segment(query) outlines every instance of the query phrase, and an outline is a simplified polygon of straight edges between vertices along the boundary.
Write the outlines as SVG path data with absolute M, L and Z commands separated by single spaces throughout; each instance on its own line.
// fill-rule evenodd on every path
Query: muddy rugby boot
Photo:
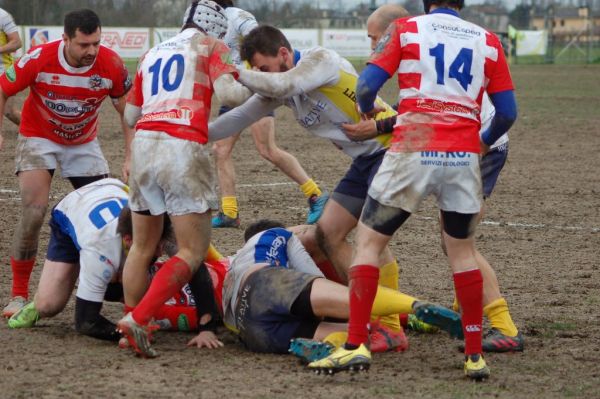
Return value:
M 369 347 L 370 351 L 374 353 L 378 353 L 390 351 L 399 352 L 405 351 L 409 346 L 407 338 L 402 328 L 396 331 L 389 327 L 379 323 L 371 323 L 371 331 L 369 337 L 370 342 Z
M 464 371 L 466 376 L 471 379 L 478 381 L 489 378 L 490 374 L 490 370 L 487 365 L 481 354 L 476 354 L 472 355 L 466 356 L 464 366 Z
M 131 311 L 121 319 L 117 324 L 117 331 L 127 338 L 129 345 L 136 353 L 145 358 L 153 358 L 158 356 L 158 353 L 152 348 L 150 344 L 153 328 L 149 326 L 144 326 L 137 323 L 133 318 Z
M 327 374 L 331 375 L 341 371 L 366 371 L 370 368 L 371 353 L 363 343 L 356 349 L 346 349 L 343 346 L 337 349 L 330 355 L 320 360 L 309 363 L 308 368 L 314 371 L 318 374 Z
M 439 328 L 424 322 L 418 319 L 416 315 L 412 314 L 408 314 L 407 329 L 417 332 L 422 333 L 428 333 L 430 334 L 439 332 Z
M 296 356 L 304 363 L 308 363 L 325 358 L 332 353 L 335 347 L 325 342 L 304 338 L 295 338 L 290 341 L 290 345 L 288 352 Z
M 425 323 L 435 326 L 448 333 L 451 337 L 460 339 L 464 338 L 460 314 L 441 306 L 426 302 L 418 301 L 413 307 L 416 317 Z
M 27 302 L 27 299 L 21 296 L 16 296 L 12 298 L 11 299 L 7 305 L 3 310 L 2 312 L 2 316 L 6 318 L 10 318 L 12 316 L 25 306 Z
M 39 319 L 39 314 L 35 306 L 34 302 L 30 302 L 18 311 L 12 315 L 8 321 L 8 326 L 13 329 L 20 328 L 30 328 L 34 326 Z
M 239 214 L 237 218 L 232 218 L 226 215 L 222 212 L 219 212 L 216 216 L 212 218 L 212 228 L 238 228 L 240 225 L 240 221 Z
M 324 192 L 319 196 L 313 195 L 308 199 L 309 211 L 306 221 L 307 224 L 313 224 L 318 221 L 322 214 L 326 204 L 330 196 L 328 192 Z

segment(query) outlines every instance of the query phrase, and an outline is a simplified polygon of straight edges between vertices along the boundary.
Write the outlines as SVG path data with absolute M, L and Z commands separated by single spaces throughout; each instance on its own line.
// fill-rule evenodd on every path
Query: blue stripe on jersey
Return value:
M 77 237 L 74 226 L 67 216 L 64 213 L 57 209 L 52 210 L 52 217 L 60 228 L 61 232 L 69 236 L 72 240 L 78 251 L 80 251 L 81 247 L 78 242 Z
M 296 50 L 294 50 L 294 62 L 293 60 L 294 66 L 300 61 L 301 55 L 300 51 Z
M 452 15 L 458 17 L 460 17 L 459 12 L 455 10 L 441 7 L 442 8 L 437 8 L 434 10 L 430 11 L 429 15 L 430 14 L 437 14 L 437 13 L 441 14 L 445 14 Z
M 293 233 L 282 228 L 273 228 L 263 232 L 255 246 L 254 258 L 256 263 L 269 263 L 273 266 L 287 267 L 288 262 L 287 249 L 287 245 Z

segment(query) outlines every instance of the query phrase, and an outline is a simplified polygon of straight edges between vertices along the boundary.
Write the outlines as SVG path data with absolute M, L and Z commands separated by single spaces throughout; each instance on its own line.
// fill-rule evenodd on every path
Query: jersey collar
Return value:
M 301 53 L 297 50 L 294 50 L 294 65 L 296 65 L 299 61 L 301 57 Z
M 452 9 L 446 8 L 440 7 L 442 8 L 437 8 L 429 13 L 431 14 L 435 14 L 439 13 L 442 14 L 446 14 L 454 16 L 459 17 L 459 15 L 458 11 Z
M 67 61 L 64 53 L 65 49 L 64 41 L 61 40 L 58 50 L 58 57 L 60 65 L 68 72 L 74 74 L 82 74 L 87 72 L 94 66 L 99 54 L 97 54 L 96 58 L 92 64 L 88 66 L 82 67 L 77 68 L 70 65 Z

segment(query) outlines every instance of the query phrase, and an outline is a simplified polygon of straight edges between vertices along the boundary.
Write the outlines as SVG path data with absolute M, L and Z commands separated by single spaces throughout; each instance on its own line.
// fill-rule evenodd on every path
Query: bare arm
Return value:
M 22 47 L 22 42 L 18 32 L 14 32 L 6 35 L 7 37 L 7 42 L 4 46 L 0 46 L 0 54 L 9 53 L 11 53 L 17 50 Z
M 134 137 L 135 131 L 128 122 L 125 117 L 126 100 L 125 96 L 123 96 L 112 100 L 113 105 L 119 114 L 120 116 L 121 124 L 124 135 L 125 141 L 125 159 L 122 168 L 122 177 L 123 181 L 127 182 L 129 174 L 130 169 L 131 155 L 131 143 Z

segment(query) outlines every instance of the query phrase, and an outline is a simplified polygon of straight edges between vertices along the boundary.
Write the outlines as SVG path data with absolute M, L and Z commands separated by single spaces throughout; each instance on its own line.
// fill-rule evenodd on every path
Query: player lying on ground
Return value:
M 231 260 L 230 267 L 223 286 L 223 305 L 224 321 L 227 327 L 237 333 L 247 348 L 255 352 L 287 353 L 292 338 L 309 338 L 321 341 L 332 333 L 344 330 L 346 324 L 324 321 L 325 317 L 343 320 L 348 319 L 348 288 L 325 278 L 303 246 L 299 238 L 290 229 L 286 229 L 278 222 L 263 220 L 250 225 L 245 233 L 246 243 Z M 460 334 L 459 315 L 452 311 L 414 298 L 384 287 L 379 287 L 373 312 L 374 316 L 394 315 L 414 312 L 426 322 L 436 325 L 452 334 Z M 378 350 L 384 351 L 392 346 L 406 348 L 405 343 L 397 344 L 388 341 L 386 348 L 383 343 Z M 381 325 L 373 324 L 372 335 L 378 333 L 389 338 L 387 331 L 380 331 Z
M 53 317 L 63 310 L 69 299 L 78 278 L 79 282 L 76 294 L 75 317 L 75 327 L 79 333 L 106 340 L 118 340 L 120 335 L 116 333 L 116 325 L 100 315 L 103 301 L 123 301 L 123 290 L 120 281 L 122 267 L 132 242 L 131 212 L 127 206 L 127 186 L 115 179 L 104 179 L 85 186 L 69 194 L 56 205 L 52 212 L 50 222 L 51 234 L 47 256 L 34 300 L 28 304 L 10 318 L 8 324 L 10 328 L 30 328 L 41 318 Z M 193 309 L 197 314 L 194 320 L 212 316 L 218 313 L 212 291 L 212 285 L 206 269 L 201 267 L 184 291 L 196 293 L 199 305 Z M 195 343 L 208 345 L 217 341 L 215 335 L 205 334 L 196 338 Z M 164 305 L 157 313 L 157 319 L 161 320 L 176 311 Z M 155 250 L 155 259 L 162 253 L 162 238 Z M 163 239 L 169 232 L 168 219 L 165 219 Z M 208 328 L 203 323 L 199 328 L 204 329 Z M 216 258 L 209 254 L 210 259 Z M 174 304 L 168 301 L 167 305 Z
M 298 123 L 316 136 L 327 139 L 353 160 L 350 167 L 335 189 L 314 231 L 313 242 L 317 240 L 343 281 L 347 281 L 347 272 L 352 251 L 346 237 L 356 225 L 371 181 L 390 143 L 391 135 L 385 136 L 359 143 L 348 139 L 341 128 L 341 124 L 360 121 L 354 91 L 358 75 L 351 63 L 333 51 L 319 47 L 299 51 L 293 49 L 282 32 L 272 26 L 260 26 L 249 33 L 243 41 L 241 51 L 242 58 L 261 71 L 240 70 L 240 81 L 257 93 L 242 105 L 223 115 L 209 125 L 210 135 L 230 134 L 240 130 L 282 105 L 292 108 Z M 398 266 L 391 252 L 386 248 L 380 260 L 382 267 L 380 284 L 392 289 L 398 289 Z M 381 323 L 402 338 L 403 334 L 398 317 L 383 317 Z M 384 118 L 395 114 L 394 110 L 378 98 L 378 103 L 386 110 L 377 117 Z
M 291 179 L 298 184 L 308 200 L 309 210 L 306 223 L 312 224 L 316 222 L 323 211 L 328 195 L 323 193 L 313 179 L 309 177 L 298 161 L 293 155 L 278 147 L 275 141 L 275 131 L 274 114 L 272 113 L 250 126 L 253 141 L 260 155 L 274 165 Z M 212 146 L 217 174 L 218 183 L 221 195 L 221 211 L 212 220 L 212 227 L 239 227 L 240 221 L 235 186 L 235 170 L 232 155 L 234 146 L 240 137 L 240 132 L 231 137 L 217 141 Z M 258 25 L 254 16 L 248 12 L 234 6 L 234 2 L 230 0 L 216 0 L 217 4 L 221 5 L 228 20 L 228 28 L 223 40 L 230 49 L 231 53 L 231 59 L 238 69 L 245 69 L 247 64 L 243 62 L 240 56 L 240 48 L 242 39 L 253 29 Z M 231 108 L 223 106 L 219 110 L 219 115 L 228 112 Z

